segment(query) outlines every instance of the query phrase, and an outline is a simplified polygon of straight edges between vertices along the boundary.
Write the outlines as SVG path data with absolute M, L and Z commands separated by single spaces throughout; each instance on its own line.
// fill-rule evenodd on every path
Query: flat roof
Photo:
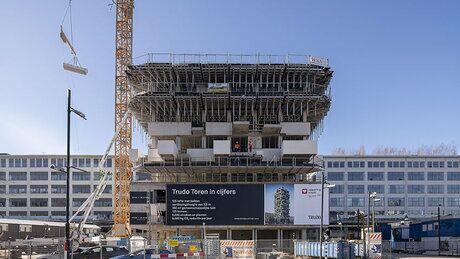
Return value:
M 344 159 L 349 158 L 357 159 L 378 158 L 395 158 L 404 159 L 408 158 L 429 159 L 433 158 L 434 159 L 449 158 L 453 158 L 460 159 L 460 155 L 317 155 L 320 157 L 327 159 L 331 159 L 340 158 Z
M 30 225 L 41 226 L 45 225 L 59 227 L 65 227 L 65 222 L 44 221 L 36 220 L 28 220 L 18 219 L 4 218 L 0 218 L 0 224 L 13 224 Z M 85 223 L 84 228 L 89 229 L 100 229 L 100 227 L 96 225 L 90 224 L 86 224 Z

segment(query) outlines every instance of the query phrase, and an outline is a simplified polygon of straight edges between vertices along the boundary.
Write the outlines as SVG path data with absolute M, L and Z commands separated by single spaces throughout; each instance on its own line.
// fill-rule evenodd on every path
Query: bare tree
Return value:
M 398 155 L 402 156 L 415 155 L 423 155 L 427 156 L 434 155 L 432 156 L 439 155 L 452 156 L 458 154 L 456 145 L 451 143 L 452 144 L 446 144 L 442 143 L 437 145 L 422 145 L 414 149 L 410 149 L 403 147 L 383 146 L 379 146 L 374 149 L 371 154 L 374 155 L 387 155 L 394 156 Z M 362 145 L 357 149 L 351 149 L 347 150 L 344 148 L 337 148 L 331 153 L 334 155 L 366 155 L 365 147 Z

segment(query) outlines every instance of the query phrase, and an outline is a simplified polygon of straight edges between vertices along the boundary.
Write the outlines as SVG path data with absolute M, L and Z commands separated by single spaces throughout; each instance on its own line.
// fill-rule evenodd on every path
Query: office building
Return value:
M 37 219 L 58 221 L 65 220 L 66 192 L 66 173 L 51 169 L 50 166 L 54 165 L 58 168 L 65 168 L 66 164 L 66 160 L 64 155 L 13 155 L 2 153 L 0 156 L 0 217 L 16 218 L 21 219 Z M 82 169 L 89 172 L 84 172 L 71 169 L 71 185 L 70 190 L 71 204 L 71 212 L 75 212 L 99 183 L 100 175 L 97 168 L 101 156 L 93 155 L 80 155 L 71 157 L 71 165 Z M 113 182 L 111 179 L 110 182 L 99 200 L 95 203 L 93 211 L 90 215 L 90 220 L 110 220 L 113 214 L 112 201 L 112 188 Z M 106 166 L 109 171 L 112 167 L 112 158 L 108 158 Z
M 328 182 L 336 186 L 330 190 L 330 203 L 331 219 L 339 220 L 355 216 L 358 210 L 367 214 L 368 202 L 368 193 L 376 192 L 379 201 L 375 202 L 375 213 L 377 222 L 394 222 L 406 218 L 426 218 L 435 216 L 439 205 L 443 215 L 460 215 L 460 156 L 386 156 L 370 155 L 368 156 L 323 156 Z M 371 214 L 374 209 L 373 202 L 371 202 Z

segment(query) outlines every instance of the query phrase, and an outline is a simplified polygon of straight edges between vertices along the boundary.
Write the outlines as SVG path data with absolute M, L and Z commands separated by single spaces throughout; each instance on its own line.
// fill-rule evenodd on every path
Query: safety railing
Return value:
M 187 64 L 276 64 L 310 64 L 311 56 L 302 54 L 273 55 L 269 54 L 208 54 L 176 53 L 148 53 L 134 58 L 134 63 L 138 64 L 151 63 Z
M 313 157 L 308 158 L 290 157 L 277 158 L 265 161 L 260 157 L 238 156 L 232 156 L 230 157 L 215 157 L 203 158 L 202 161 L 194 161 L 190 158 L 185 158 L 181 157 L 176 159 L 160 161 L 148 161 L 144 158 L 139 162 L 144 166 L 173 167 L 183 167 L 187 166 L 194 167 L 323 167 L 323 162 Z
M 134 92 L 133 95 L 145 96 L 149 93 L 174 93 L 175 96 L 192 96 L 202 93 L 216 94 L 229 93 L 234 97 L 243 96 L 254 96 L 257 94 L 260 96 L 283 96 L 286 94 L 294 94 L 325 95 L 330 97 L 329 85 L 303 81 L 285 82 L 228 82 L 222 83 L 218 91 L 209 87 L 207 84 L 191 82 L 187 83 L 182 83 L 173 81 L 169 82 L 157 82 L 146 80 L 140 80 L 138 83 L 135 79 L 132 83 Z

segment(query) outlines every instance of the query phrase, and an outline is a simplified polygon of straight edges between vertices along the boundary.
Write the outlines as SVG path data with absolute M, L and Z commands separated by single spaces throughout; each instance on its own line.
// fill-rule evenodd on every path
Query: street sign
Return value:
M 367 247 L 369 258 L 374 258 L 378 259 L 382 257 L 382 233 L 378 232 L 370 232 L 372 233 L 367 233 L 367 241 L 368 247 Z
M 329 60 L 325 58 L 322 58 L 313 56 L 309 56 L 309 62 L 310 64 L 324 67 L 328 67 L 329 65 Z
M 168 242 L 168 245 L 172 247 L 177 247 L 179 245 L 179 241 L 174 239 L 170 239 Z
M 198 247 L 195 245 L 190 245 L 189 248 L 189 252 L 194 252 L 198 251 Z

